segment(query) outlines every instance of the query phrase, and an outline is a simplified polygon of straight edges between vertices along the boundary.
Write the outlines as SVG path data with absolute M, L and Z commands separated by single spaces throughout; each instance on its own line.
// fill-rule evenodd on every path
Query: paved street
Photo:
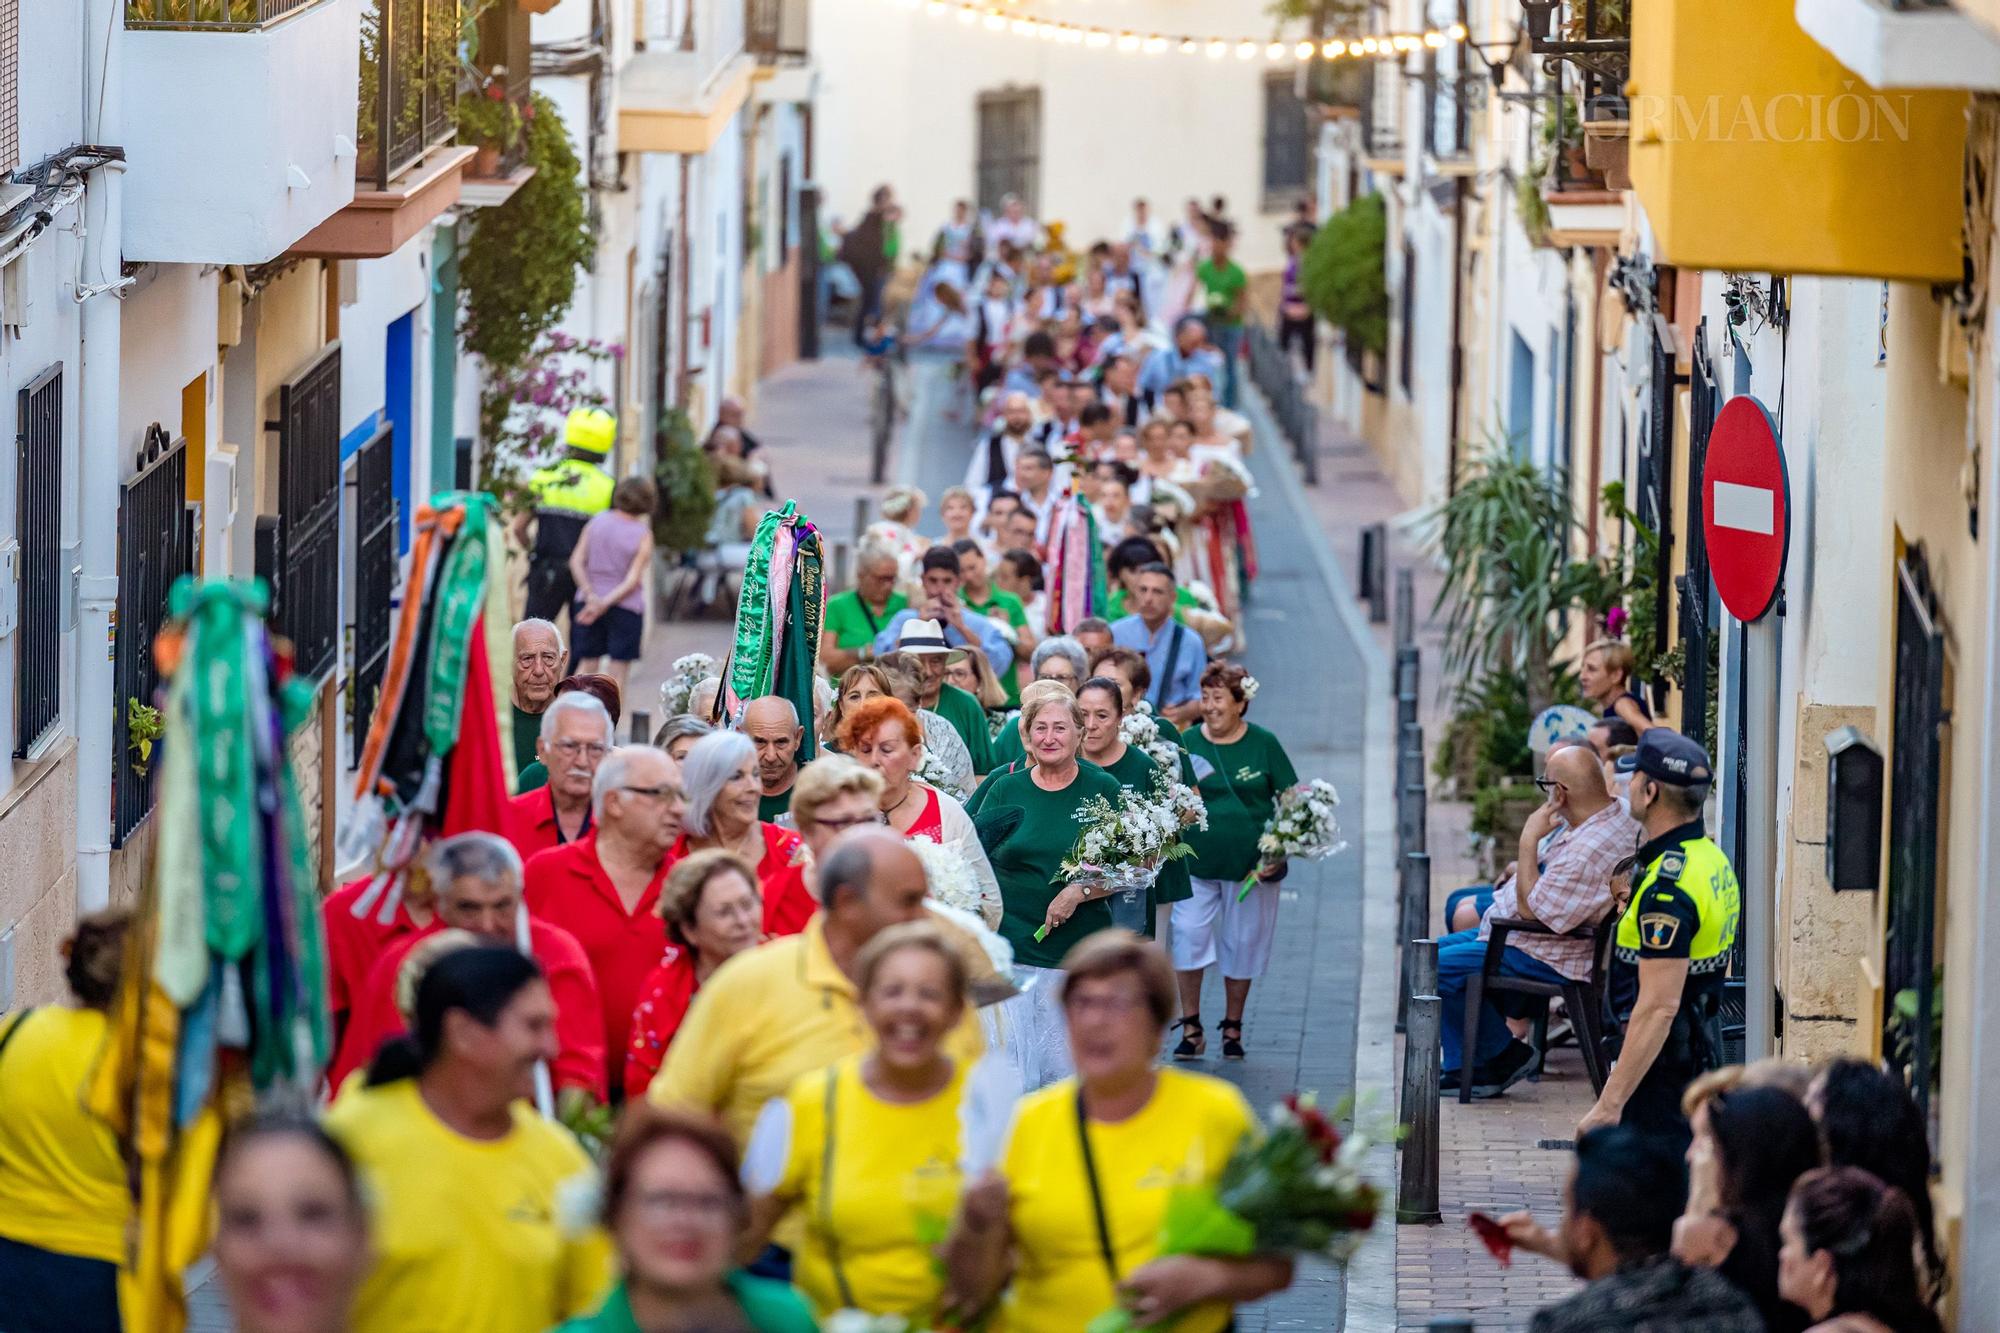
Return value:
M 1295 867 L 1286 884 L 1272 969 L 1252 992 L 1244 1024 L 1249 1058 L 1239 1066 L 1214 1059 L 1213 1020 L 1222 1013 L 1221 981 L 1212 971 L 1203 1009 L 1211 1024 L 1211 1058 L 1199 1068 L 1231 1078 L 1260 1110 L 1292 1090 L 1315 1090 L 1328 1105 L 1347 1095 L 1353 1075 L 1361 959 L 1361 830 L 1364 821 L 1363 712 L 1376 703 L 1368 697 L 1363 662 L 1310 543 L 1323 538 L 1307 529 L 1285 488 L 1298 486 L 1280 440 L 1260 416 L 1258 444 L 1250 462 L 1260 490 L 1251 505 L 1261 565 L 1247 611 L 1250 648 L 1243 660 L 1261 684 L 1265 711 L 1250 716 L 1279 734 L 1301 775 L 1332 780 L 1343 796 L 1343 824 L 1353 845 L 1339 857 Z M 943 415 L 943 367 L 923 366 L 902 470 L 933 498 L 962 478 L 974 429 Z M 1243 1330 L 1340 1328 L 1344 1316 L 1344 1277 L 1330 1265 L 1311 1265 L 1289 1293 L 1240 1312 L 1236 1325 Z

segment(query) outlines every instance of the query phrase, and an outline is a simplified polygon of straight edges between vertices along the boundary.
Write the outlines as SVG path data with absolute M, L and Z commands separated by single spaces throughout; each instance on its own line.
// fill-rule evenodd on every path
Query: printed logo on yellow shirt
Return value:
M 524 1196 L 506 1209 L 504 1216 L 507 1221 L 535 1226 L 549 1225 L 553 1220 L 553 1215 L 546 1203 L 531 1196 Z

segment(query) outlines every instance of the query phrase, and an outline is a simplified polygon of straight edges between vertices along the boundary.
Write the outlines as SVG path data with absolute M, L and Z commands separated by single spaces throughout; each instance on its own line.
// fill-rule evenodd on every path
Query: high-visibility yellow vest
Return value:
M 537 519 L 534 555 L 544 561 L 567 562 L 588 519 L 608 509 L 616 483 L 609 473 L 596 464 L 573 458 L 560 460 L 533 473 L 526 484 L 534 500 L 534 511 Z
M 1654 957 L 1674 948 L 1679 932 L 1686 929 L 1682 901 L 1691 902 L 1698 920 L 1688 950 L 1690 978 L 1726 969 L 1741 914 L 1741 889 L 1727 856 L 1714 841 L 1702 835 L 1664 849 L 1640 874 L 1617 929 L 1615 947 L 1620 961 L 1636 963 L 1650 950 Z

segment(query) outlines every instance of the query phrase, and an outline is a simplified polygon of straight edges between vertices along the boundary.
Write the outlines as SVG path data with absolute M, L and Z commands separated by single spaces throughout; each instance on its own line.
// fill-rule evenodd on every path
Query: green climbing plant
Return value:
M 706 545 L 708 529 L 717 504 L 715 471 L 712 462 L 697 444 L 694 428 L 686 413 L 676 406 L 662 409 L 656 439 L 655 480 L 659 498 L 654 523 L 655 542 L 661 549 L 674 552 L 698 551 Z
M 1387 237 L 1386 206 L 1378 193 L 1360 196 L 1320 226 L 1301 259 L 1300 288 L 1310 307 L 1362 348 L 1380 355 L 1387 347 L 1389 307 L 1384 266 Z

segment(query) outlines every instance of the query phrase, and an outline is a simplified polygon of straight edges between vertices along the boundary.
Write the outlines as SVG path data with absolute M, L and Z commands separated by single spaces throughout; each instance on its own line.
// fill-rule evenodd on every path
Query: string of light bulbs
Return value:
M 1266 40 L 1138 31 L 1034 17 L 967 0 L 893 0 L 905 9 L 922 10 L 935 19 L 953 15 L 961 25 L 981 25 L 987 30 L 1035 40 L 1127 54 L 1161 55 L 1172 51 L 1219 61 L 1233 54 L 1240 61 L 1262 58 L 1272 63 L 1314 59 L 1383 59 L 1463 43 L 1469 34 L 1462 23 L 1417 31 L 1317 39 L 1307 38 Z

